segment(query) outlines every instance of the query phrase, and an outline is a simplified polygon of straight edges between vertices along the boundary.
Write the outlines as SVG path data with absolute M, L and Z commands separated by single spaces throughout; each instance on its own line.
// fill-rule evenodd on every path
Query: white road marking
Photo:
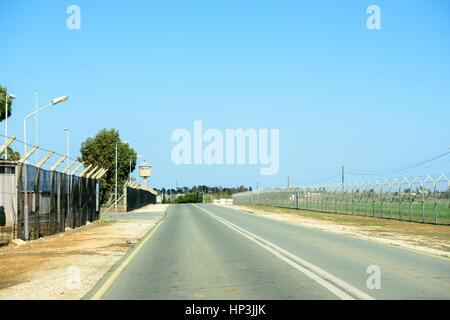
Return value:
M 228 227 L 242 235 L 248 239 L 262 247 L 268 251 L 315 281 L 343 300 L 353 300 L 355 299 L 374 300 L 374 298 L 333 275 L 314 265 L 285 250 L 266 240 L 232 223 L 225 219 L 220 217 L 208 210 L 197 205 L 193 204 L 193 206 L 201 210 Z

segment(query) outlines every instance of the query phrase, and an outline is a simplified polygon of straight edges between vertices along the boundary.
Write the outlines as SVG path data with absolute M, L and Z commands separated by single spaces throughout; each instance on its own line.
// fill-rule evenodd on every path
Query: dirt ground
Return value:
M 350 236 L 362 239 L 375 241 L 445 258 L 450 258 L 450 226 L 434 225 L 369 217 L 315 212 L 265 206 L 247 206 L 216 204 L 218 205 L 273 219 L 307 227 Z
M 156 220 L 115 220 L 103 221 L 99 220 L 82 227 L 67 231 L 63 233 L 30 241 L 16 247 L 11 245 L 0 248 L 0 299 L 14 300 L 19 299 L 31 300 L 36 299 L 79 299 L 83 297 L 119 259 L 137 243 L 157 222 Z M 134 212 L 160 212 L 167 210 L 167 205 L 152 205 Z

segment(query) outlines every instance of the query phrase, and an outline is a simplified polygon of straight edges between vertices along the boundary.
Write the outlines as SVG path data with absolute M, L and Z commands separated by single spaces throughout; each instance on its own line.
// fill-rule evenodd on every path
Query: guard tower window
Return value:
M 7 166 L 0 166 L 0 174 L 15 174 L 15 167 Z

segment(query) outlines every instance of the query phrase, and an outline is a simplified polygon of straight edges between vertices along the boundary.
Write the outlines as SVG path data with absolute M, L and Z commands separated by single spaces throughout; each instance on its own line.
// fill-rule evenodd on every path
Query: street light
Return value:
M 15 95 L 6 93 L 5 96 L 6 96 L 5 103 L 6 101 L 5 108 L 5 143 L 6 143 L 8 138 L 7 133 L 7 127 L 8 109 L 8 98 L 14 99 L 16 98 Z M 5 155 L 5 160 L 8 160 L 8 150 L 6 150 Z
M 36 114 L 35 117 L 35 145 L 39 145 L 39 114 Z M 35 90 L 35 110 L 38 110 L 39 106 L 39 94 L 38 90 Z M 38 163 L 39 159 L 38 149 L 37 151 L 36 149 L 35 154 L 36 164 Z
M 70 219 L 70 184 L 69 179 L 70 181 L 71 177 L 70 175 L 67 180 L 67 191 L 68 189 L 67 197 L 67 215 Z M 70 162 L 69 143 L 69 129 L 67 128 L 62 129 L 66 132 L 67 136 L 67 166 L 69 166 Z
M 64 102 L 68 100 L 68 96 L 60 96 L 62 97 L 58 97 L 52 100 L 52 105 L 58 104 L 59 103 Z
M 70 152 L 69 154 L 69 129 L 67 128 L 62 129 L 67 133 L 67 140 L 66 144 L 67 148 L 67 161 L 69 165 Z
M 117 164 L 117 143 L 116 141 L 115 150 L 115 210 L 117 213 L 117 169 L 118 165 Z
M 28 240 L 28 198 L 27 183 L 28 185 L 27 176 L 27 160 L 25 160 L 24 181 L 24 227 L 25 239 Z M 68 96 L 64 96 L 53 99 L 52 102 L 38 110 L 35 111 L 24 118 L 24 156 L 25 156 L 27 152 L 26 127 L 26 120 L 32 116 L 45 109 L 53 105 L 66 101 L 68 98 Z
M 24 154 L 26 154 L 26 120 L 32 116 L 45 109 L 53 105 L 55 105 L 62 102 L 67 101 L 68 97 L 69 96 L 63 96 L 61 97 L 60 97 L 53 99 L 51 103 L 45 106 L 40 109 L 35 111 L 24 118 Z

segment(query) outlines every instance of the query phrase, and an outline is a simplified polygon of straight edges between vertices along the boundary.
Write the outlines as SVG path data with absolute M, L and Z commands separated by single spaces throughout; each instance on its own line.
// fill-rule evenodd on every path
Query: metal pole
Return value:
M 5 112 L 5 143 L 6 143 L 8 138 L 7 135 L 7 126 L 8 104 L 8 95 L 9 94 L 5 93 L 5 99 L 6 103 Z M 8 151 L 6 148 L 5 155 L 5 160 L 8 160 Z
M 28 204 L 27 177 L 27 160 L 25 160 L 24 165 L 22 167 L 24 179 L 24 234 L 25 240 L 28 240 Z M 27 152 L 26 127 L 26 118 L 25 117 L 24 122 L 24 156 L 25 156 Z
M 38 125 L 39 121 L 39 117 L 38 113 L 36 113 L 35 118 L 35 145 L 36 145 L 40 144 L 38 143 L 39 137 L 38 139 L 39 131 L 39 127 Z M 38 98 L 39 94 L 37 89 L 35 92 L 35 111 L 39 110 L 38 109 Z M 38 163 L 39 159 L 39 158 L 38 154 L 39 150 L 36 150 L 36 155 L 35 153 L 36 160 L 36 164 Z
M 425 209 L 424 211 L 425 204 L 424 206 L 425 202 L 424 200 L 425 198 L 425 194 L 424 196 L 425 191 L 424 187 L 425 182 L 422 182 L 422 186 L 421 184 L 422 190 L 422 222 L 424 222 L 424 215 Z
M 412 189 L 412 183 L 410 183 L 409 186 L 410 202 L 410 221 L 412 221 L 412 192 L 411 187 Z
M 25 183 L 24 184 L 24 225 L 25 239 L 28 240 L 28 206 L 27 183 L 27 158 L 24 162 L 25 167 L 24 178 Z M 26 135 L 26 120 L 30 117 L 47 108 L 52 105 L 62 102 L 66 101 L 68 98 L 68 96 L 63 96 L 65 97 L 60 97 L 53 100 L 52 101 L 52 102 L 45 106 L 40 109 L 36 110 L 32 113 L 24 118 L 24 156 L 25 156 L 27 152 L 27 147 L 26 149 L 27 144 Z M 23 167 L 22 165 L 22 169 L 23 171 Z
M 70 218 L 70 176 L 68 176 L 67 183 L 67 217 Z M 67 127 L 65 130 L 67 134 L 67 165 L 69 165 L 70 161 L 70 156 L 69 133 L 70 135 L 69 130 Z
M 116 141 L 115 154 L 115 211 L 117 211 L 117 143 Z
M 399 203 L 399 215 L 401 221 L 402 219 L 402 200 L 401 187 L 402 183 L 400 182 L 398 187 Z

